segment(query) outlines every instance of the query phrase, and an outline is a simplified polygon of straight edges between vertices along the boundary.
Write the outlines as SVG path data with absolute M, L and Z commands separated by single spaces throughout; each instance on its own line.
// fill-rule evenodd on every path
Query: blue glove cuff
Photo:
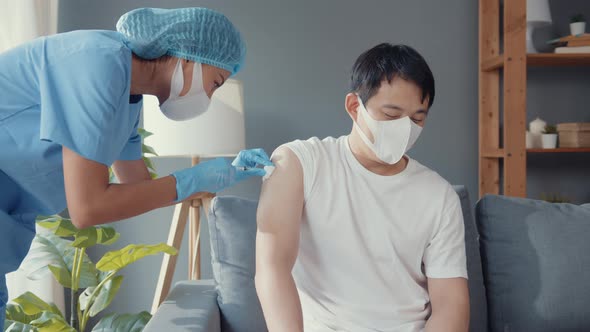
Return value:
M 176 192 L 177 198 L 175 202 L 177 203 L 182 201 L 189 197 L 192 193 L 197 191 L 190 190 L 191 188 L 195 188 L 196 182 L 199 182 L 195 178 L 191 173 L 190 169 L 185 169 L 175 172 L 171 174 L 176 180 Z

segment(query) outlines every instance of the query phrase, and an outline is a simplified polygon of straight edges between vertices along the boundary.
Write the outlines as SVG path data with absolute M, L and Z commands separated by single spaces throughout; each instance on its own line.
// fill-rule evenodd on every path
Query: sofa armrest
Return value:
M 217 300 L 217 294 L 213 280 L 201 280 L 197 281 L 182 281 L 177 283 L 155 313 L 143 332 L 182 331 L 220 332 L 220 315 Z

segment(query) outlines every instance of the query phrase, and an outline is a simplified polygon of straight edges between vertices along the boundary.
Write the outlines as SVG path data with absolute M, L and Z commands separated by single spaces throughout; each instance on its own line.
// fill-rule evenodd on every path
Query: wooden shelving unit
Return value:
M 549 67 L 570 66 L 590 66 L 590 54 L 526 54 L 526 0 L 516 0 L 504 1 L 503 20 L 503 32 L 504 53 L 500 54 L 500 0 L 479 0 L 479 195 L 500 194 L 500 165 L 503 160 L 503 194 L 509 196 L 526 197 L 527 155 L 533 153 L 589 153 L 590 149 L 570 149 L 566 148 L 550 149 L 526 149 L 525 144 L 526 120 L 526 104 L 527 66 Z M 500 108 L 503 111 L 503 138 L 504 146 L 500 147 Z M 503 81 L 503 91 L 500 91 L 500 70 L 504 70 Z M 500 107 L 500 93 L 503 93 L 503 105 Z
M 555 149 L 527 149 L 528 154 L 529 153 L 590 153 L 590 148 L 557 148 Z
M 563 66 L 571 66 L 590 65 L 590 54 L 565 54 L 544 53 L 539 54 L 526 54 L 527 66 L 536 66 L 540 67 L 544 66 L 548 67 Z M 502 55 L 499 55 L 488 59 L 482 63 L 481 70 L 486 71 L 491 71 L 503 68 L 505 59 Z

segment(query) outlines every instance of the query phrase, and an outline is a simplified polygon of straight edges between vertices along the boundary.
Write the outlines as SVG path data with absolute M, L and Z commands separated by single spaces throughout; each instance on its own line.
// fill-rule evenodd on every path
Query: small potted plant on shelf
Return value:
M 578 14 L 573 15 L 571 18 L 570 24 L 570 28 L 571 34 L 575 36 L 584 34 L 585 33 L 585 29 L 586 23 L 585 18 L 583 14 L 578 13 Z
M 555 149 L 557 146 L 557 136 L 558 138 L 557 130 L 556 126 L 552 125 L 547 125 L 544 130 L 542 136 L 542 147 L 545 149 Z

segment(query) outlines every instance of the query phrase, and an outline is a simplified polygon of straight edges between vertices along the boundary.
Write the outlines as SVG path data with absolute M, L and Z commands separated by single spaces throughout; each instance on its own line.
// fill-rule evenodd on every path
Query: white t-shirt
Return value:
M 464 227 L 460 200 L 450 184 L 437 174 L 410 158 L 405 170 L 395 176 L 382 176 L 371 172 L 362 166 L 351 152 L 346 135 L 337 139 L 330 137 L 323 140 L 312 138 L 307 141 L 295 141 L 284 145 L 296 154 L 303 167 L 305 200 L 298 257 L 292 273 L 300 296 L 306 332 L 325 331 L 422 331 L 431 312 L 426 277 L 437 278 L 467 277 L 464 238 Z

